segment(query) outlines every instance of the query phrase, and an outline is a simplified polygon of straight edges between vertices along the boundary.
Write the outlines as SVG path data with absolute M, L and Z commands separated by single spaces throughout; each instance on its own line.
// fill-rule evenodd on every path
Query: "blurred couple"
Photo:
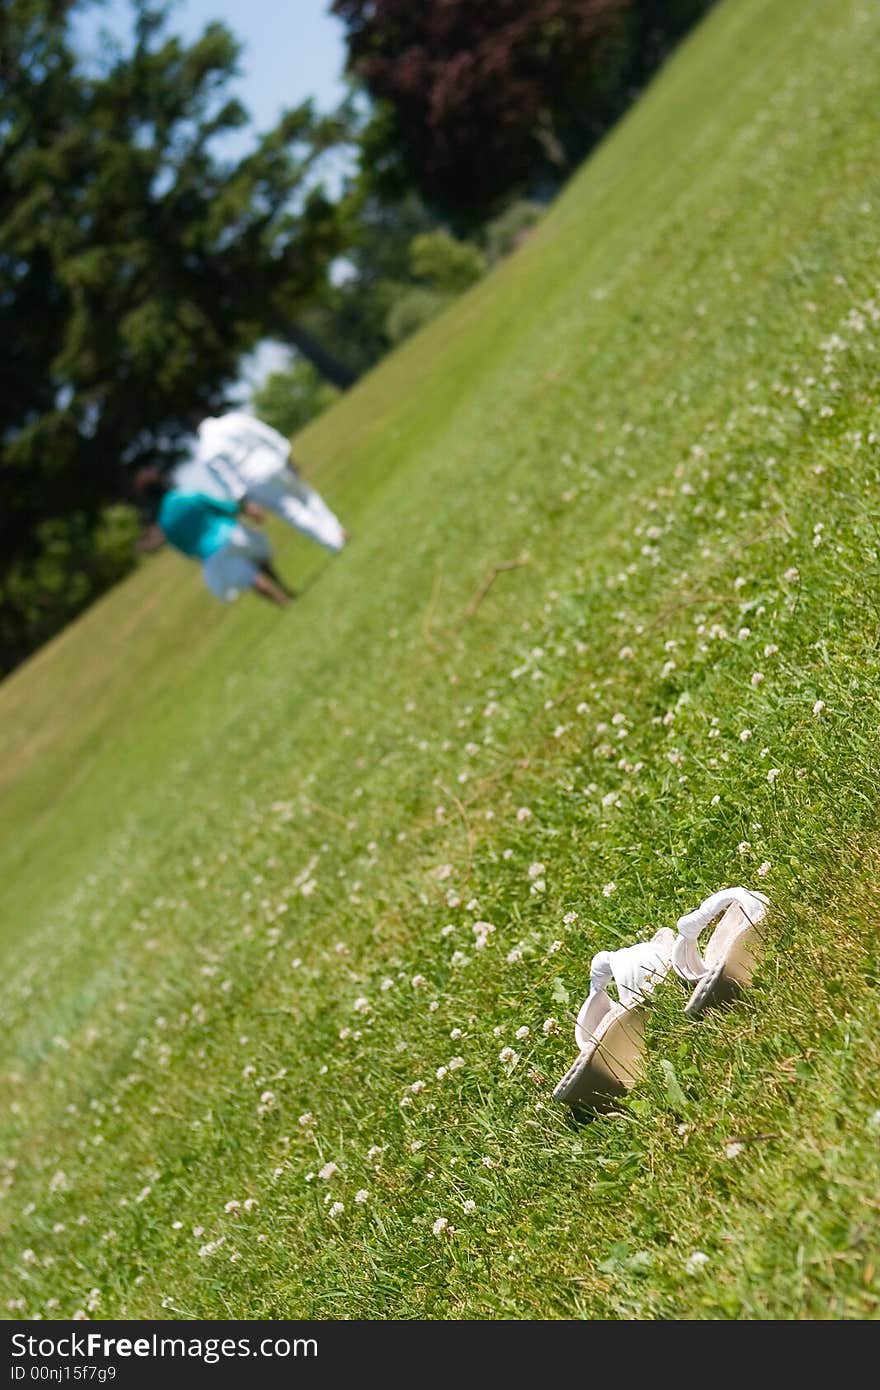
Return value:
M 291 458 L 289 442 L 269 425 L 243 412 L 235 411 L 202 420 L 197 429 L 197 442 L 191 458 L 168 476 L 156 467 L 140 468 L 135 475 L 135 490 L 151 507 L 153 522 L 138 545 L 141 550 L 154 550 L 163 540 L 201 564 L 208 589 L 223 602 L 231 602 L 248 589 L 279 606 L 286 606 L 295 596 L 273 567 L 271 545 L 265 534 L 243 523 L 243 516 L 260 523 L 268 511 L 334 553 L 340 553 L 349 539 L 348 533 L 317 492 L 301 476 Z

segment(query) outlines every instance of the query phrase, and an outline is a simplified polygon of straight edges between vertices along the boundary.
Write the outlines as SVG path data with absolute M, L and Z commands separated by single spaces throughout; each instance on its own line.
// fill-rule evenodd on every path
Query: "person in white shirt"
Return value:
M 348 533 L 318 493 L 300 475 L 291 458 L 289 441 L 267 424 L 243 412 L 235 411 L 203 420 L 198 427 L 196 448 L 191 459 L 176 470 L 176 486 L 238 501 L 245 497 L 279 516 L 282 520 L 334 553 L 341 551 L 349 539 Z

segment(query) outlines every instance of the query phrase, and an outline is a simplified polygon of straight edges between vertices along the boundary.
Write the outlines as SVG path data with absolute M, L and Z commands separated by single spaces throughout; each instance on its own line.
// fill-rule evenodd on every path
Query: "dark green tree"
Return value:
M 393 341 L 387 334 L 388 318 L 399 298 L 413 286 L 408 257 L 413 237 L 436 230 L 439 222 L 415 193 L 410 192 L 398 200 L 386 201 L 376 195 L 367 179 L 360 179 L 344 201 L 345 245 L 341 276 L 325 283 L 303 312 L 300 320 L 325 344 L 360 374 L 368 370 L 388 351 Z M 350 144 L 360 139 L 360 127 L 350 128 Z
M 319 184 L 319 160 L 344 132 L 337 119 L 318 117 L 309 102 L 290 111 L 239 160 L 222 158 L 216 139 L 246 124 L 246 112 L 228 93 L 238 62 L 238 44 L 225 27 L 212 23 L 192 45 L 168 33 L 165 5 L 135 0 L 133 41 L 111 47 L 100 71 L 83 71 L 72 49 L 68 19 L 76 5 L 59 0 L 0 0 L 0 596 L 0 669 L 7 669 L 32 646 L 34 609 L 43 612 L 39 638 L 69 617 L 69 607 L 56 601 L 64 582 L 43 583 L 47 534 L 51 534 L 56 569 L 76 564 L 105 520 L 101 510 L 125 490 L 127 471 L 139 462 L 173 455 L 194 414 L 221 406 L 244 353 L 269 332 L 298 338 L 297 315 L 339 249 L 342 236 L 338 212 Z M 78 537 L 66 549 L 57 538 L 67 525 Z M 97 573 L 85 597 L 91 598 L 102 580 Z
M 290 367 L 271 373 L 253 395 L 253 408 L 258 417 L 289 438 L 311 420 L 332 405 L 339 395 L 338 390 L 323 378 L 310 361 L 301 358 L 294 361 Z

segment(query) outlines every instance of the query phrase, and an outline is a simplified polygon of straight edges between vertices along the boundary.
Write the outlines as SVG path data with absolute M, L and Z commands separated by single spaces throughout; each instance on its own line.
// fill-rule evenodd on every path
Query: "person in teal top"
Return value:
M 156 520 L 167 540 L 185 555 L 205 561 L 229 541 L 237 523 L 239 505 L 236 501 L 216 499 L 202 493 L 184 491 L 172 488 L 164 494 L 159 505 Z
M 155 508 L 156 523 L 167 541 L 184 555 L 200 562 L 207 587 L 223 602 L 230 602 L 248 588 L 279 606 L 286 606 L 295 595 L 285 584 L 273 567 L 271 547 L 266 535 L 241 523 L 240 513 L 260 523 L 265 517 L 265 511 L 257 504 L 243 497 L 239 501 L 222 499 L 173 487 L 157 467 L 139 469 L 134 479 L 136 491 Z

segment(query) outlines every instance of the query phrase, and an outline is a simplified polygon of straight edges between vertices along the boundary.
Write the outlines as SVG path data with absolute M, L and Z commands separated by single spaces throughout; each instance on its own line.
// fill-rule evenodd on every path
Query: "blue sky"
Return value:
M 192 41 L 213 19 L 223 21 L 242 43 L 241 76 L 235 87 L 236 94 L 251 114 L 256 130 L 271 128 L 284 106 L 294 106 L 311 96 L 323 110 L 334 106 L 343 94 L 341 75 L 345 60 L 344 33 L 341 23 L 328 13 L 329 0 L 173 0 L 168 29 Z M 87 6 L 77 24 L 80 46 L 87 53 L 98 52 L 97 36 L 102 26 L 116 33 L 126 33 L 130 8 L 125 0 L 106 0 Z M 251 140 L 244 134 L 233 138 L 247 148 Z
M 271 127 L 284 105 L 294 105 L 312 95 L 323 108 L 335 105 L 342 95 L 341 75 L 345 57 L 343 28 L 339 20 L 327 14 L 328 0 L 179 0 L 172 14 L 172 26 L 187 36 L 194 36 L 211 20 L 221 19 L 243 41 L 241 98 L 254 117 L 258 130 Z

